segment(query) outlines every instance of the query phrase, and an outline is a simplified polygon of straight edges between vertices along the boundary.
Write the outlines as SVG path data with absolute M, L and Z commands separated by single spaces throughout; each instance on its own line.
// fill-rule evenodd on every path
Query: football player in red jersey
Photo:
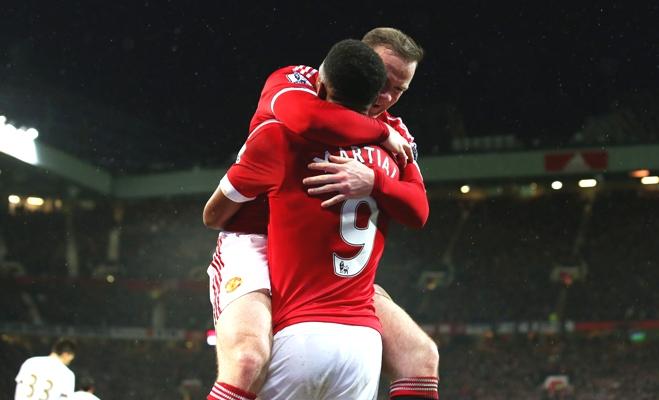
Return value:
M 225 233 L 220 235 L 217 251 L 209 271 L 211 275 L 211 294 L 218 330 L 219 381 L 231 382 L 236 386 L 257 392 L 260 385 L 258 370 L 268 361 L 270 347 L 269 332 L 270 301 L 268 296 L 269 284 L 267 277 L 262 281 L 253 277 L 245 277 L 247 269 L 268 269 L 264 254 L 266 242 L 265 236 Z M 306 130 L 320 132 L 326 131 L 324 136 L 310 138 L 341 145 L 377 140 L 383 129 L 372 121 L 359 120 L 359 114 L 349 115 L 337 105 L 323 102 L 316 98 L 311 83 L 315 81 L 316 71 L 309 67 L 300 66 L 280 70 L 280 76 L 273 74 L 265 88 L 252 124 L 253 129 L 268 118 L 277 117 L 298 134 Z M 375 305 L 384 327 L 385 365 L 393 378 L 392 396 L 420 394 L 418 398 L 437 398 L 438 355 L 436 345 L 411 319 L 404 311 L 389 299 L 381 288 L 376 287 Z M 348 197 L 354 198 L 373 193 L 381 193 L 383 198 L 390 197 L 391 208 L 401 211 L 398 219 L 409 225 L 420 226 L 425 222 L 427 210 L 412 207 L 408 213 L 403 212 L 407 204 L 415 202 L 414 192 L 425 197 L 422 181 L 410 183 L 393 180 L 366 167 L 356 160 L 333 159 L 339 163 L 325 162 L 311 164 L 313 168 L 326 170 L 334 173 L 306 179 L 306 183 L 325 185 L 308 191 L 314 195 L 339 189 L 340 194 L 322 203 L 326 208 Z M 409 85 L 422 52 L 414 42 L 401 32 L 390 28 L 377 28 L 367 34 L 363 40 L 380 54 L 388 69 L 388 82 L 369 114 L 392 124 L 409 139 L 411 138 L 402 122 L 386 113 L 386 109 L 395 103 Z M 254 214 L 248 210 L 258 208 L 257 201 L 244 206 L 239 215 L 247 216 L 241 224 L 234 220 L 224 228 L 241 232 L 254 232 Z M 362 136 L 351 140 L 340 128 L 350 132 L 363 132 Z M 417 166 L 404 176 L 412 180 Z M 238 266 L 237 274 L 230 271 L 232 264 Z M 227 310 L 222 308 L 237 298 Z M 210 226 L 216 216 L 210 215 Z M 222 267 L 222 280 L 217 272 Z M 263 223 L 260 232 L 266 233 Z
M 330 154 L 341 154 L 355 159 L 391 178 L 400 178 L 400 170 L 392 156 L 377 145 L 352 146 L 346 149 L 313 141 L 292 133 L 278 120 L 272 119 L 260 123 L 251 133 L 237 161 L 222 179 L 215 201 L 215 207 L 221 214 L 225 208 L 233 211 L 232 203 L 243 203 L 255 200 L 260 194 L 267 194 L 269 205 L 268 246 L 267 257 L 272 285 L 273 350 L 267 378 L 260 395 L 268 399 L 376 399 L 381 364 L 381 327 L 373 306 L 375 272 L 383 251 L 388 219 L 387 211 L 380 212 L 377 195 L 348 200 L 334 207 L 322 208 L 320 199 L 308 196 L 301 180 L 313 174 L 307 167 L 310 162 L 328 159 Z M 327 99 L 366 114 L 386 80 L 385 66 L 379 56 L 363 42 L 345 39 L 332 47 L 321 67 L 317 85 L 319 92 L 325 91 Z M 234 390 L 239 388 L 224 387 L 245 398 L 254 398 L 253 394 Z

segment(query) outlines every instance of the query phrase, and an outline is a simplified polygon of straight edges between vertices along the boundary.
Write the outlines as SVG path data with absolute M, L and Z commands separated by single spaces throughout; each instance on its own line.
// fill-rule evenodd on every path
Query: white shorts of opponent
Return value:
M 256 291 L 262 290 L 270 294 L 270 280 L 267 259 L 267 236 L 259 234 L 248 234 L 223 231 L 219 233 L 217 245 L 212 261 L 207 270 L 209 277 L 209 293 L 213 311 L 214 323 L 216 324 L 220 314 L 232 301 L 246 294 Z
M 307 322 L 289 326 L 283 329 L 274 336 L 272 356 L 265 384 L 259 395 L 260 399 L 277 400 L 376 400 L 381 367 L 382 348 L 381 335 L 375 330 L 368 327 L 319 322 Z

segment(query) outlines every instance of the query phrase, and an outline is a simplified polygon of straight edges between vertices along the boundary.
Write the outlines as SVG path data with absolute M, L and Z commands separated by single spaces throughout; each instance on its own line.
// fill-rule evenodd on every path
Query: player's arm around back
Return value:
M 346 146 L 367 143 L 378 143 L 384 141 L 389 137 L 391 130 L 384 122 L 363 115 L 338 104 L 325 101 L 318 97 L 314 84 L 317 77 L 317 71 L 309 67 L 300 66 L 283 68 L 271 74 L 266 82 L 259 101 L 257 112 L 270 112 L 271 116 L 282 122 L 290 132 L 318 142 L 334 146 Z
M 372 169 L 354 159 L 335 156 L 330 156 L 329 161 L 314 162 L 309 165 L 310 169 L 322 172 L 322 174 L 305 178 L 302 183 L 309 186 L 308 192 L 311 196 L 332 194 L 331 198 L 322 202 L 321 206 L 325 208 L 333 206 L 347 200 L 372 195 L 378 202 L 381 208 L 396 221 L 406 226 L 417 229 L 423 227 L 428 219 L 429 207 L 424 184 L 418 166 L 415 162 L 407 164 L 400 174 L 401 180 L 392 178 L 379 169 Z
M 417 162 L 408 163 L 401 173 L 400 180 L 395 179 L 388 176 L 380 170 L 375 169 L 374 183 L 372 195 L 376 200 L 381 208 L 394 220 L 404 225 L 412 228 L 419 229 L 423 227 L 427 221 L 429 214 L 429 205 L 425 187 Z
M 409 163 L 401 169 L 400 179 L 394 179 L 378 171 L 376 173 L 372 195 L 391 217 L 398 222 L 406 226 L 418 229 L 422 228 L 427 221 L 429 214 L 429 205 L 426 190 L 419 166 L 416 160 L 418 152 L 414 138 L 400 117 L 395 117 L 386 112 L 380 116 L 409 142 L 413 153 Z

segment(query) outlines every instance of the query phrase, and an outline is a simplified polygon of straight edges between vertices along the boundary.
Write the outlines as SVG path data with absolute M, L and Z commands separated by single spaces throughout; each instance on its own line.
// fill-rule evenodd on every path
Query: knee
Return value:
M 439 370 L 440 357 L 439 353 L 438 346 L 435 341 L 428 336 L 421 347 L 420 345 L 420 350 L 422 353 L 422 357 L 420 361 L 426 370 L 434 372 L 436 374 Z
M 439 371 L 439 359 L 440 359 L 438 347 L 436 343 L 431 338 L 426 336 L 422 340 L 418 340 L 414 349 L 409 355 L 408 365 L 414 365 L 418 375 L 429 376 L 435 376 Z
M 439 353 L 437 344 L 428 336 L 416 336 L 413 342 L 411 340 L 405 347 L 405 351 L 395 350 L 392 352 L 385 352 L 385 356 L 383 362 L 386 372 L 390 375 L 393 380 L 412 377 L 427 376 L 438 376 L 439 372 Z

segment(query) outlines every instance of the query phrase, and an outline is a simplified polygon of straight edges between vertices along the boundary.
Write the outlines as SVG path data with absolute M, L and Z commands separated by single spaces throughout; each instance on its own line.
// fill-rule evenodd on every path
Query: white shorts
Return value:
M 270 400 L 376 400 L 381 367 L 382 343 L 380 333 L 368 327 L 318 322 L 308 322 L 292 325 L 283 329 L 274 336 L 272 356 L 265 384 L 258 397 Z
M 209 291 L 213 312 L 214 323 L 216 324 L 220 314 L 232 301 L 248 293 L 260 290 L 265 290 L 270 293 L 270 280 L 267 259 L 267 236 L 260 234 L 250 234 L 227 232 L 219 232 L 217 247 L 207 271 L 209 278 Z

